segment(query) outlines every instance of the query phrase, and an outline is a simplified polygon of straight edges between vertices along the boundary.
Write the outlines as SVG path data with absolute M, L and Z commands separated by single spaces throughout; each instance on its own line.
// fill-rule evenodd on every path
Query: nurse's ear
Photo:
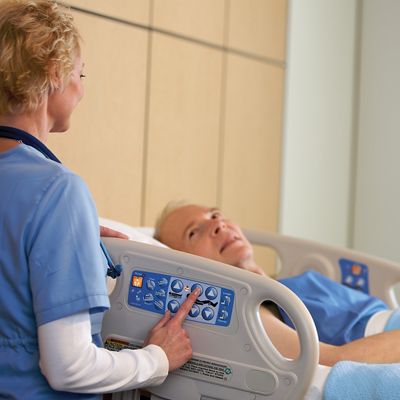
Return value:
M 49 91 L 48 95 L 54 92 L 63 88 L 64 84 L 64 80 L 61 75 L 60 71 L 59 66 L 56 62 L 51 62 L 47 68 L 47 72 L 49 80 Z

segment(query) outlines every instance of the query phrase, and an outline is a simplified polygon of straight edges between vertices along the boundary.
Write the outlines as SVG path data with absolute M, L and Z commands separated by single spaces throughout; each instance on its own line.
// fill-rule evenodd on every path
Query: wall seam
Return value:
M 291 39 L 290 30 L 292 22 L 292 1 L 289 0 L 287 4 L 287 12 L 285 44 L 285 52 L 286 64 L 284 70 L 283 95 L 282 114 L 282 129 L 281 144 L 280 159 L 279 202 L 277 220 L 277 233 L 283 233 L 284 214 L 284 203 L 286 199 L 285 187 L 286 169 L 286 155 L 287 157 L 286 149 L 288 133 L 287 130 L 287 113 L 289 92 L 288 75 L 288 68 L 290 68 L 290 59 L 289 59 L 291 44 Z
M 148 161 L 149 139 L 150 106 L 151 84 L 152 57 L 153 45 L 153 34 L 151 30 L 148 33 L 147 59 L 146 72 L 146 78 L 145 101 L 144 120 L 143 143 L 142 175 L 141 189 L 141 203 L 140 208 L 141 212 L 140 219 L 140 225 L 143 226 L 146 224 L 145 216 L 146 218 L 147 190 L 147 183 Z M 150 26 L 153 22 L 153 0 L 150 0 L 149 5 L 149 18 Z
M 223 52 L 222 55 L 221 81 L 220 106 L 220 122 L 218 150 L 218 161 L 217 169 L 218 167 L 217 182 L 217 206 L 222 208 L 223 198 L 223 178 L 224 174 L 225 148 L 226 121 L 227 81 L 228 68 L 227 63 L 227 52 Z M 225 0 L 224 30 L 223 33 L 223 45 L 227 46 L 229 38 L 229 20 L 230 0 Z
M 362 39 L 362 15 L 363 11 L 362 0 L 357 0 L 356 3 L 355 40 L 355 52 L 353 78 L 353 100 L 352 109 L 353 113 L 352 128 L 352 138 L 350 152 L 350 163 L 349 196 L 349 205 L 347 229 L 347 246 L 353 249 L 355 242 L 356 206 L 357 196 L 358 157 L 359 135 L 360 96 L 361 74 Z

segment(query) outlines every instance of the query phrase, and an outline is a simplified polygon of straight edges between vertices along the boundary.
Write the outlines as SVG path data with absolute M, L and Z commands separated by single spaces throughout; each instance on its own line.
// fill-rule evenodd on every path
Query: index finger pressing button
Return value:
M 200 293 L 200 289 L 196 288 L 188 297 L 182 304 L 180 308 L 176 314 L 174 318 L 178 320 L 181 324 L 187 316 L 191 310 L 193 305 Z

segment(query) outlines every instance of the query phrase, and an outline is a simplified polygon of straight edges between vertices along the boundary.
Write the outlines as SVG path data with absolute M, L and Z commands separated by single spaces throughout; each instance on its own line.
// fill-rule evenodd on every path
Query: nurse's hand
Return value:
M 200 289 L 195 289 L 181 306 L 175 315 L 171 318 L 169 310 L 151 330 L 144 344 L 145 345 L 154 344 L 160 346 L 165 352 L 169 362 L 169 371 L 172 371 L 180 367 L 188 361 L 192 356 L 192 348 L 189 336 L 182 326 L 184 321 L 200 293 Z
M 115 230 L 104 226 L 100 226 L 100 236 L 103 237 L 114 237 L 124 239 L 128 239 L 129 237 L 125 234 L 121 232 Z

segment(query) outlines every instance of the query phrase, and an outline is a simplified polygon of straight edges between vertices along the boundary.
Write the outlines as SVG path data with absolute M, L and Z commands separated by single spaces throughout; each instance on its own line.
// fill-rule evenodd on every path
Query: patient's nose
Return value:
M 214 236 L 219 234 L 220 232 L 225 230 L 226 229 L 226 225 L 224 221 L 220 219 L 214 219 L 216 220 L 211 220 L 213 223 L 212 229 L 212 233 Z

